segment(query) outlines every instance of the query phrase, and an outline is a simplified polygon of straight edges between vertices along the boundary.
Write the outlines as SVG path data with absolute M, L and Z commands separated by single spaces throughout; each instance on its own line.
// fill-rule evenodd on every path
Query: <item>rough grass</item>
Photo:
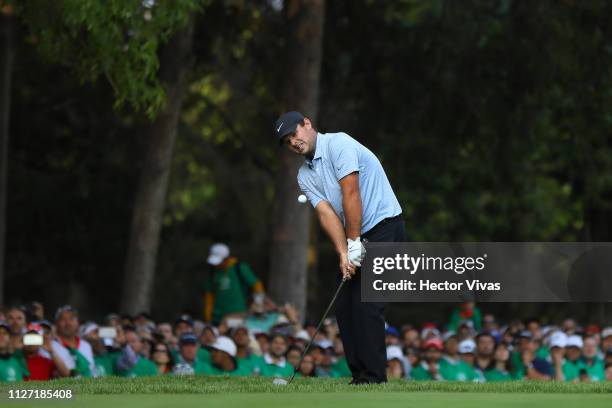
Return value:
M 271 378 L 259 377 L 220 377 L 188 376 L 184 377 L 166 376 L 157 377 L 127 378 L 110 377 L 93 379 L 64 379 L 42 382 L 0 383 L 0 393 L 5 395 L 9 389 L 71 389 L 76 395 L 113 394 L 225 394 L 258 393 L 278 394 L 289 393 L 303 393 L 308 394 L 319 393 L 416 392 L 462 393 L 526 393 L 551 394 L 555 393 L 570 394 L 612 394 L 612 382 L 577 384 L 558 382 L 517 381 L 492 383 L 434 382 L 394 381 L 380 385 L 351 386 L 347 384 L 348 379 L 309 378 L 297 379 L 290 385 L 282 386 L 274 385 Z

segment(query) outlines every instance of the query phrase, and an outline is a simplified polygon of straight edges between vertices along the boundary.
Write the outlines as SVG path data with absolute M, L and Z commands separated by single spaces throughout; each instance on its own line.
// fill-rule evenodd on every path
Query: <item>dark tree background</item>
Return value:
M 135 201 L 151 137 L 146 129 L 160 117 L 167 89 L 157 78 L 164 68 L 163 48 L 193 15 L 191 59 L 184 61 L 187 81 L 178 120 L 167 193 L 160 203 L 160 239 L 151 273 L 154 288 L 143 306 L 161 318 L 170 318 L 182 310 L 200 311 L 199 290 L 207 272 L 204 263 L 210 243 L 223 240 L 268 283 L 283 272 L 283 265 L 272 259 L 278 203 L 296 202 L 293 190 L 278 191 L 279 152 L 271 131 L 273 121 L 286 105 L 307 106 L 304 101 L 287 98 L 287 82 L 296 75 L 300 54 L 285 59 L 290 45 L 288 4 L 308 8 L 320 2 L 181 1 L 175 11 L 139 8 L 143 2 L 112 2 L 107 18 L 88 28 L 89 10 L 67 9 L 73 2 L 49 2 L 66 7 L 41 11 L 41 2 L 26 1 L 14 11 L 12 74 L 9 100 L 0 108 L 9 115 L 7 164 L 4 304 L 40 300 L 50 308 L 72 302 L 93 319 L 121 308 L 121 293 L 132 293 L 143 280 L 125 278 Z M 314 108 L 318 112 L 317 127 L 322 131 L 345 131 L 373 150 L 381 160 L 403 207 L 410 241 L 611 241 L 612 217 L 612 4 L 606 1 L 522 1 L 366 0 L 324 2 L 319 88 Z M 333 292 L 336 256 L 320 230 L 303 221 L 296 236 L 309 236 L 307 261 L 291 272 L 308 277 L 307 316 L 318 316 Z M 572 315 L 589 322 L 612 321 L 612 306 L 604 304 L 486 304 L 481 307 L 505 318 L 535 315 L 553 321 Z M 390 306 L 389 317 L 392 322 L 444 321 L 452 304 L 407 304 Z M 125 18 L 129 6 L 139 11 Z

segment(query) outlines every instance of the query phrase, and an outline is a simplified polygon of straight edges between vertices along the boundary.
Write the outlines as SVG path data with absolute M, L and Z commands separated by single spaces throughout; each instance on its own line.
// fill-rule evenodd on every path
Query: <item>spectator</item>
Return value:
M 7 322 L 10 327 L 11 333 L 11 342 L 13 349 L 21 349 L 22 345 L 22 338 L 26 331 L 26 314 L 24 308 L 16 306 L 13 306 L 8 309 L 6 314 Z
M 311 355 L 306 355 L 302 361 L 302 363 L 298 372 L 296 376 L 305 377 L 314 377 L 315 375 L 315 366 L 314 361 Z
M 459 326 L 461 322 L 467 321 L 471 321 L 473 329 L 477 331 L 481 331 L 481 326 L 482 320 L 481 313 L 479 309 L 474 302 L 465 302 L 458 307 L 453 310 L 451 314 L 449 322 L 447 328 L 449 331 L 458 332 Z
M 488 382 L 505 381 L 512 379 L 510 372 L 510 353 L 505 343 L 499 343 L 495 348 L 493 356 L 493 365 L 488 369 L 484 373 L 485 380 Z
M 385 331 L 385 342 L 387 346 L 392 345 L 399 345 L 400 343 L 400 335 L 397 329 L 391 326 L 387 326 L 386 330 Z
M 10 382 L 23 381 L 26 376 L 27 378 L 30 374 L 27 369 L 26 363 L 21 355 L 16 355 L 11 350 L 11 328 L 6 322 L 0 321 L 0 382 Z
M 44 307 L 41 302 L 34 301 L 29 303 L 26 309 L 26 320 L 32 322 L 45 320 L 44 315 Z
M 179 352 L 175 360 L 175 364 L 173 368 L 173 373 L 177 375 L 182 375 L 205 374 L 205 363 L 197 358 L 198 346 L 198 339 L 194 333 L 188 332 L 181 335 L 179 339 Z
M 570 336 L 576 334 L 577 329 L 577 325 L 575 320 L 571 318 L 568 318 L 563 321 L 562 325 L 562 329 L 564 333 L 568 336 Z
M 285 355 L 288 348 L 287 339 L 282 335 L 276 334 L 271 337 L 269 351 L 263 355 L 264 363 L 261 368 L 261 376 L 280 377 L 286 377 L 292 375 L 292 368 L 286 360 Z
M 40 340 L 43 344 L 42 347 L 51 358 L 48 358 L 40 354 L 41 345 L 24 345 L 22 350 L 24 358 L 26 362 L 29 375 L 25 377 L 25 381 L 43 381 L 58 377 L 69 377 L 70 371 L 59 356 L 53 351 L 52 344 L 52 340 L 50 336 L 44 336 L 43 328 L 39 325 L 35 324 L 31 324 L 25 334 L 40 338 Z
M 406 369 L 407 363 L 401 349 L 398 345 L 389 345 L 386 350 L 387 356 L 387 367 L 386 371 L 388 380 L 397 379 L 403 379 L 407 378 L 407 374 L 408 370 Z
M 612 352 L 612 327 L 607 327 L 602 330 L 601 335 L 601 348 L 604 355 L 608 353 Z
M 241 376 L 250 375 L 250 371 L 239 369 L 236 359 L 236 346 L 230 338 L 225 336 L 219 336 L 213 345 L 208 346 L 210 353 L 210 363 L 204 363 L 204 373 L 208 375 L 222 375 Z
M 174 361 L 169 348 L 164 342 L 159 342 L 154 345 L 152 355 L 152 359 L 157 368 L 157 374 L 170 374 L 174 365 Z
M 460 361 L 456 364 L 451 365 L 445 360 L 442 365 L 444 369 L 443 375 L 446 379 L 460 381 L 484 381 L 484 377 L 474 368 L 475 360 L 476 343 L 470 338 L 461 341 L 458 345 L 458 352 Z
M 612 362 L 608 363 L 606 363 L 605 372 L 605 377 L 606 381 L 612 381 Z
M 156 375 L 158 372 L 157 366 L 143 354 L 144 347 L 145 347 L 141 336 L 137 332 L 135 326 L 128 326 L 124 328 L 126 343 L 127 355 L 124 360 L 128 359 L 132 360 L 130 350 L 135 356 L 133 363 L 122 367 L 121 360 L 117 362 L 117 369 L 118 375 L 125 377 L 139 377 Z
M 221 243 L 217 243 L 211 246 L 207 262 L 213 267 L 209 274 L 204 286 L 204 318 L 206 322 L 212 322 L 217 325 L 225 315 L 237 313 L 246 313 L 248 309 L 248 301 L 249 291 L 253 292 L 254 303 L 259 305 L 263 304 L 264 296 L 264 289 L 260 280 L 256 277 L 248 264 L 230 256 L 230 251 L 228 245 Z
M 242 371 L 254 374 L 260 374 L 263 360 L 262 360 L 261 356 L 255 354 L 251 346 L 251 341 L 247 327 L 241 326 L 236 328 L 232 332 L 232 337 L 237 347 L 236 359 L 239 367 Z
M 260 351 L 262 356 L 269 352 L 270 337 L 264 332 L 258 332 L 254 334 L 255 338 L 258 343 Z
M 579 379 L 579 373 L 582 366 L 580 359 L 583 346 L 583 341 L 581 337 L 577 335 L 571 335 L 567 337 L 565 351 L 565 360 L 562 367 L 563 374 L 565 381 L 577 382 Z
M 332 360 L 334 352 L 333 345 L 329 340 L 324 340 L 319 342 L 318 343 L 318 347 L 321 351 L 320 360 L 315 369 L 315 375 L 318 377 L 332 377 Z
M 493 314 L 488 313 L 483 315 L 482 320 L 482 331 L 490 333 L 494 338 L 498 341 L 501 335 L 499 325 L 496 320 Z
M 116 363 L 121 354 L 119 343 L 114 343 L 118 336 L 117 330 L 122 328 L 120 326 L 115 329 L 115 338 L 106 338 L 104 339 L 99 336 L 99 327 L 93 322 L 89 322 L 81 326 L 80 335 L 91 345 L 94 355 L 95 375 L 98 377 L 117 375 L 117 367 Z M 124 339 L 122 332 L 120 337 Z M 105 340 L 109 345 L 105 344 Z
M 561 331 L 557 331 L 551 334 L 549 341 L 550 351 L 550 360 L 553 367 L 553 379 L 563 381 L 565 378 L 563 371 L 563 366 L 565 359 L 565 348 L 567 344 L 567 337 L 565 333 Z
M 183 334 L 194 331 L 194 322 L 191 316 L 187 314 L 181 314 L 176 320 L 174 326 L 174 335 L 179 339 Z
M 598 349 L 596 340 L 593 336 L 589 336 L 584 339 L 582 363 L 582 368 L 585 369 L 590 381 L 604 381 L 605 377 L 604 361 L 598 356 Z
M 533 380 L 550 380 L 554 374 L 552 365 L 543 358 L 537 357 L 536 352 L 537 346 L 537 342 L 530 337 L 527 340 L 527 346 L 522 349 L 521 354 L 521 361 L 524 369 L 522 378 Z
M 157 325 L 156 332 L 161 336 L 161 340 L 172 348 L 173 347 L 178 345 L 178 339 L 174 336 L 172 326 L 169 322 L 162 322 Z
M 448 363 L 452 365 L 456 364 L 460 359 L 459 355 L 458 350 L 459 343 L 456 335 L 452 334 L 447 336 L 446 337 L 444 343 L 444 353 L 443 358 Z
M 489 369 L 494 363 L 494 352 L 496 344 L 495 343 L 495 339 L 490 333 L 484 332 L 476 336 L 476 353 L 474 365 L 475 369 L 484 375 L 485 371 Z
M 432 339 L 425 340 L 422 345 L 423 351 L 422 359 L 418 365 L 411 370 L 411 375 L 414 380 L 441 380 L 445 379 L 440 372 L 440 361 L 442 357 L 443 344 L 441 340 L 436 338 L 430 338 Z
M 402 337 L 403 343 L 405 347 L 411 347 L 418 350 L 420 347 L 420 337 L 419 333 L 417 329 L 411 326 L 407 326 L 402 329 Z
M 334 358 L 332 364 L 332 369 L 331 376 L 335 378 L 344 377 L 351 377 L 352 375 L 347 360 L 345 356 L 343 345 L 339 334 L 337 334 L 333 340 L 334 354 Z
M 471 339 L 465 339 L 459 343 L 458 349 L 461 360 L 465 362 L 469 367 L 474 367 L 475 359 L 475 355 L 476 343 Z
M 82 339 L 78 336 L 79 325 L 78 314 L 77 310 L 70 306 L 66 305 L 58 309 L 55 315 L 55 321 L 57 333 L 57 338 L 53 341 L 52 346 L 56 354 L 58 354 L 64 363 L 71 371 L 71 376 L 86 377 L 91 377 L 95 375 L 95 366 L 93 352 L 91 346 L 86 340 Z
M 299 362 L 303 349 L 297 346 L 293 345 L 290 345 L 286 354 L 286 359 L 289 364 L 294 368 L 298 366 Z

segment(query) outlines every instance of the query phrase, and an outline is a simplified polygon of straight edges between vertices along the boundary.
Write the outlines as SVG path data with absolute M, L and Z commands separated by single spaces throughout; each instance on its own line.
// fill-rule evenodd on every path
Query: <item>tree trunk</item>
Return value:
M 154 282 L 156 262 L 163 214 L 172 158 L 173 149 L 176 137 L 182 98 L 186 87 L 186 77 L 191 65 L 191 52 L 193 36 L 193 19 L 189 24 L 175 35 L 160 51 L 160 79 L 166 91 L 166 102 L 163 110 L 146 131 L 147 145 L 139 182 L 135 196 L 121 302 L 121 311 L 132 314 L 150 310 Z
M 297 172 L 304 159 L 283 149 L 280 154 L 280 164 L 276 180 L 275 201 L 276 224 L 273 231 L 271 254 L 271 266 L 269 282 L 269 292 L 274 300 L 281 303 L 290 302 L 296 306 L 301 315 L 305 317 L 308 261 L 308 247 L 310 207 L 297 201 L 299 193 L 296 178 Z M 287 0 L 285 4 L 286 23 L 288 28 L 286 48 L 286 57 L 282 62 L 288 74 L 284 86 L 283 111 L 298 110 L 316 123 L 318 108 L 319 82 L 322 53 L 323 25 L 325 10 L 325 0 Z
M 6 226 L 6 204 L 7 182 L 8 161 L 10 102 L 11 79 L 14 51 L 13 34 L 14 36 L 14 23 L 12 14 L 9 6 L 5 6 L 0 15 L 0 305 L 4 304 L 5 248 Z

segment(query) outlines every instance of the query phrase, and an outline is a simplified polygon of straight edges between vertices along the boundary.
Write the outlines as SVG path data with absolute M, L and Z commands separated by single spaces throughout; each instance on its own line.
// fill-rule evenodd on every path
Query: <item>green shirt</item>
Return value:
M 197 354 L 196 358 L 201 361 L 204 362 L 210 362 L 210 353 L 208 349 L 204 347 L 200 347 L 197 352 Z
M 331 366 L 331 377 L 335 378 L 344 377 L 351 377 L 352 375 L 346 359 L 343 355 Z
M 280 366 L 276 364 L 271 364 L 264 361 L 261 367 L 261 371 L 259 375 L 269 377 L 287 377 L 292 375 L 293 371 L 293 367 L 285 360 L 284 366 Z
M 582 366 L 586 371 L 591 381 L 605 381 L 605 369 L 604 362 L 600 359 L 596 357 L 593 362 L 590 366 L 583 358 L 582 362 Z
M 579 377 L 579 371 L 583 368 L 582 363 L 580 360 L 575 361 L 565 360 L 562 365 L 562 370 L 565 381 L 573 381 Z
M 258 278 L 254 274 L 249 265 L 243 262 L 238 262 L 223 270 L 215 270 L 212 276 L 207 279 L 204 284 L 204 291 L 207 293 L 214 293 L 215 297 L 213 308 L 213 321 L 218 322 L 227 314 L 245 312 L 248 310 L 247 301 L 249 289 L 258 282 Z
M 512 377 L 509 372 L 505 371 L 503 371 L 493 368 L 494 369 L 485 370 L 484 375 L 486 382 L 508 381 L 512 380 Z
M 226 371 L 221 369 L 217 367 L 211 363 L 203 363 L 203 374 L 208 375 L 213 375 L 213 376 L 217 375 L 240 376 L 250 376 L 251 372 L 243 366 L 237 365 L 235 370 L 231 371 Z
M 25 361 L 21 361 L 21 358 L 14 353 L 6 358 L 0 358 L 0 382 L 10 382 L 23 381 L 24 377 L 25 376 L 29 378 L 30 374 L 25 365 Z
M 261 368 L 265 363 L 262 357 L 251 353 L 248 357 L 244 358 L 237 357 L 236 359 L 238 364 L 238 368 L 243 371 L 248 372 L 252 375 L 257 375 L 261 372 Z
M 135 365 L 130 369 L 126 371 L 119 372 L 119 375 L 123 377 L 134 377 L 153 376 L 158 374 L 157 366 L 150 360 L 143 357 L 139 357 Z
M 446 328 L 450 331 L 456 332 L 461 322 L 465 320 L 469 320 L 472 321 L 474 330 L 478 332 L 481 330 L 481 322 L 482 320 L 481 313 L 478 307 L 474 307 L 472 311 L 471 317 L 462 317 L 460 308 L 456 308 L 452 311 L 449 322 Z
M 476 369 L 472 367 L 463 360 L 459 360 L 455 362 L 452 362 L 446 359 L 442 359 L 440 362 L 440 374 L 444 380 L 455 381 L 480 381 L 480 376 Z
M 94 357 L 94 361 L 96 369 L 96 374 L 101 377 L 106 376 L 117 375 L 116 364 L 115 366 L 117 360 L 121 354 L 121 352 L 111 352 L 105 354 Z

